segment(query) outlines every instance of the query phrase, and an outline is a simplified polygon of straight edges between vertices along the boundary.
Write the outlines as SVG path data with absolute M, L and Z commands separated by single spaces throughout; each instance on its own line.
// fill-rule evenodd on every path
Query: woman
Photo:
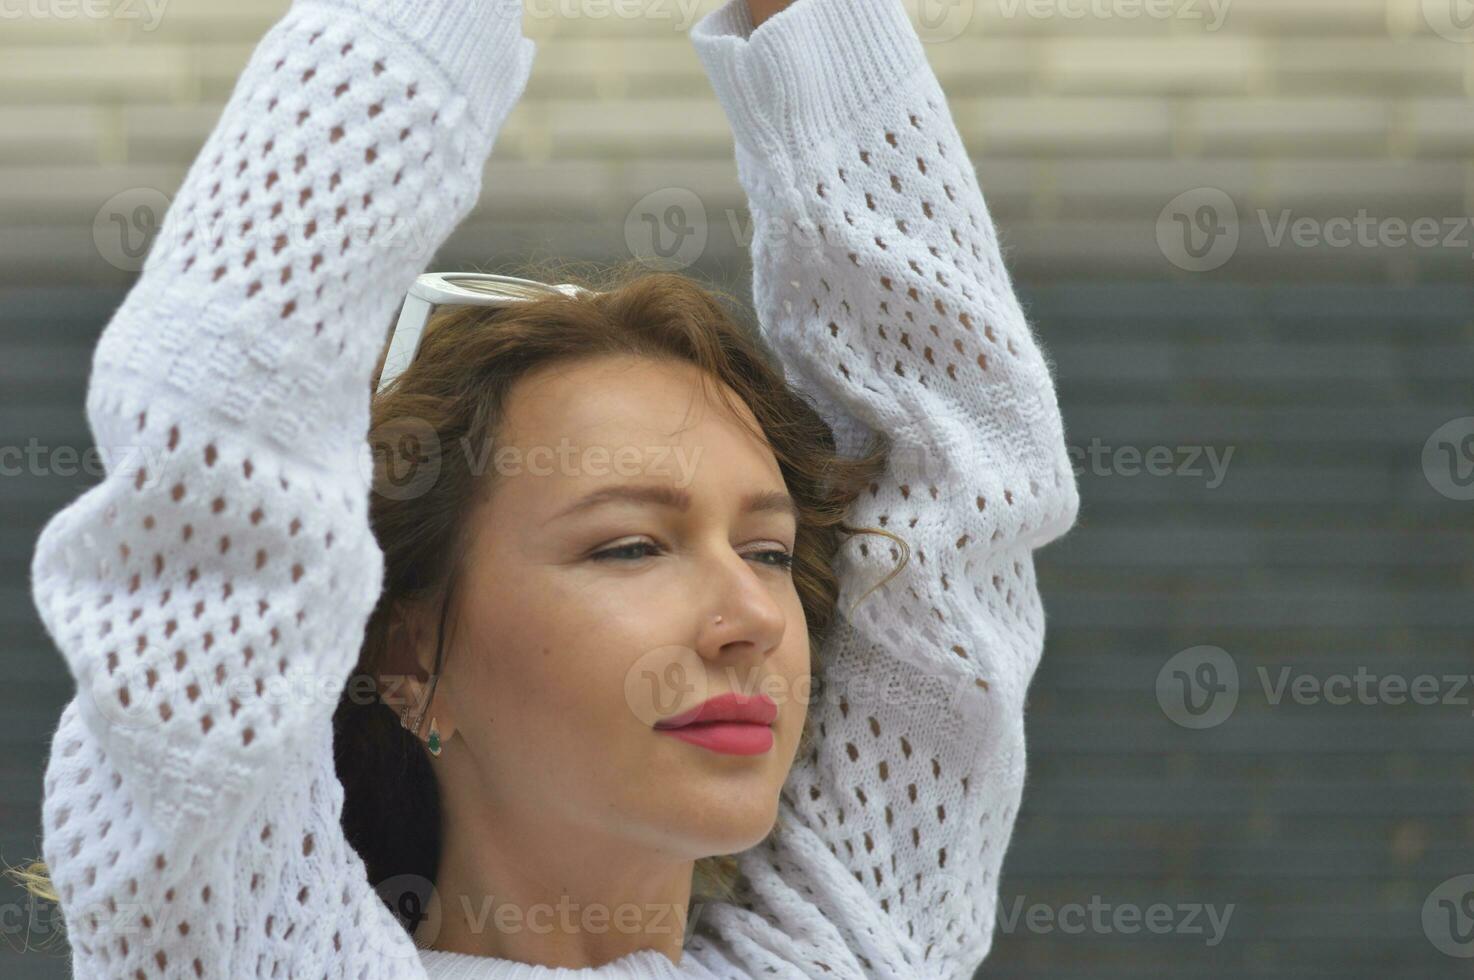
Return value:
M 260 44 L 174 203 L 141 277 L 103 334 L 95 354 L 86 408 L 98 444 L 139 449 L 44 527 L 31 568 L 38 610 L 79 685 L 55 736 L 46 774 L 44 858 L 67 920 L 77 977 L 602 977 L 967 977 L 990 950 L 999 869 L 1024 783 L 1023 702 L 1044 638 L 1031 552 L 1071 527 L 1079 504 L 1048 368 L 1014 295 L 976 178 L 919 41 L 898 0 L 731 0 L 696 24 L 692 40 L 734 128 L 739 175 L 754 213 L 754 291 L 762 338 L 782 363 L 781 378 L 707 291 L 674 274 L 641 275 L 592 294 L 546 296 L 503 310 L 452 308 L 435 319 L 410 367 L 371 400 L 386 324 L 426 260 L 476 202 L 483 163 L 528 77 L 533 53 L 515 0 L 299 0 Z M 372 490 L 359 453 L 369 432 L 435 472 L 405 489 L 382 460 Z

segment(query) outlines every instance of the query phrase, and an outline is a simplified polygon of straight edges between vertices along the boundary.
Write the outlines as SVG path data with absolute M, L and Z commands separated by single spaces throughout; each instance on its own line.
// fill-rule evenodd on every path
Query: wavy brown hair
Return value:
M 444 308 L 429 320 L 415 362 L 372 400 L 369 442 L 375 458 L 369 517 L 384 558 L 384 588 L 369 619 L 358 659 L 333 716 L 335 767 L 344 789 L 342 828 L 392 912 L 411 933 L 437 876 L 442 840 L 439 790 L 426 745 L 400 724 L 398 710 L 373 693 L 406 662 L 391 628 L 407 610 L 432 610 L 438 623 L 435 672 L 442 670 L 448 635 L 454 634 L 455 583 L 467 557 L 467 515 L 495 479 L 495 468 L 483 473 L 466 447 L 495 446 L 510 390 L 538 367 L 610 354 L 694 363 L 710 393 L 729 400 L 732 392 L 751 409 L 799 511 L 792 572 L 815 654 L 836 617 L 839 587 L 832 562 L 847 535 L 877 533 L 899 544 L 899 564 L 877 587 L 898 573 L 910 557 L 905 540 L 882 528 L 852 528 L 844 522 L 851 504 L 882 473 L 890 443 L 883 433 L 874 434 L 859 456 L 839 455 L 833 433 L 812 404 L 784 380 L 784 373 L 734 297 L 718 288 L 672 272 L 653 272 L 633 262 L 597 269 L 549 263 L 517 273 L 546 282 L 573 282 L 594 292 L 578 298 L 555 294 L 502 309 L 464 306 Z M 734 855 L 716 855 L 696 861 L 692 900 L 734 901 L 742 885 Z M 42 864 L 11 873 L 35 895 L 52 899 Z M 811 722 L 800 736 L 799 756 L 813 751 Z M 392 896 L 381 889 L 389 880 L 414 883 Z

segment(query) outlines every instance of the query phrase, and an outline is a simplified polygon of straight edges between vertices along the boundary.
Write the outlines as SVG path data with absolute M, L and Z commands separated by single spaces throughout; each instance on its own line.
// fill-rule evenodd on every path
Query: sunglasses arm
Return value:
M 376 391 L 381 392 L 412 362 L 416 354 L 433 305 L 430 301 L 411 291 L 405 298 L 398 320 L 394 329 Z

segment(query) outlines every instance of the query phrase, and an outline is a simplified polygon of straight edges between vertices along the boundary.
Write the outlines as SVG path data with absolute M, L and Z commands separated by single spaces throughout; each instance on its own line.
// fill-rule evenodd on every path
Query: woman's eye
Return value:
M 636 542 L 618 546 L 594 553 L 591 557 L 597 560 L 609 560 L 622 557 L 633 558 L 644 557 L 646 552 L 659 552 L 657 546 L 648 542 Z
M 771 561 L 768 563 L 780 568 L 787 569 L 792 569 L 794 561 L 794 556 L 786 551 L 782 550 L 769 550 L 767 551 L 757 552 L 754 554 L 771 557 Z
M 653 554 L 659 554 L 661 549 L 651 542 L 633 542 L 628 544 L 620 545 L 602 550 L 591 555 L 592 559 L 602 561 L 637 559 Z M 782 549 L 771 549 L 750 553 L 764 559 L 763 563 L 787 570 L 792 570 L 795 556 Z

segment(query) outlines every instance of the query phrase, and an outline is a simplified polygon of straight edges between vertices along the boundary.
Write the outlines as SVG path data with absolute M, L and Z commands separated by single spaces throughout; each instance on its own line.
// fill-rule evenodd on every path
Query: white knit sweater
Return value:
M 739 859 L 752 891 L 702 912 L 678 965 L 650 949 L 588 971 L 418 950 L 381 903 L 338 825 L 343 791 L 334 774 L 330 721 L 382 584 L 383 560 L 367 521 L 366 439 L 372 370 L 405 290 L 477 199 L 485 158 L 528 78 L 535 46 L 521 34 L 519 0 L 298 0 L 260 43 L 178 194 L 142 273 L 95 348 L 86 407 L 94 438 L 115 462 L 105 479 L 50 519 L 32 563 L 34 602 L 79 687 L 60 718 L 45 775 L 43 852 L 60 892 L 78 978 L 464 978 L 967 978 L 991 948 L 1000 864 L 1011 835 L 1025 777 L 1024 696 L 1042 649 L 1044 622 L 1031 553 L 1072 526 L 1079 503 L 1049 370 L 1006 275 L 993 223 L 939 85 L 899 0 L 799 0 L 754 31 L 743 0 L 732 0 L 700 20 L 691 37 L 735 133 L 737 168 L 753 214 L 754 301 L 766 339 L 852 451 L 870 428 L 887 431 L 896 445 L 886 476 L 857 501 L 849 523 L 892 529 L 914 549 L 907 570 L 840 622 L 814 658 L 827 695 L 811 706 L 818 748 L 797 760 L 780 799 L 781 829 Z M 898 553 L 882 538 L 859 536 L 841 552 L 842 610 L 891 570 Z

